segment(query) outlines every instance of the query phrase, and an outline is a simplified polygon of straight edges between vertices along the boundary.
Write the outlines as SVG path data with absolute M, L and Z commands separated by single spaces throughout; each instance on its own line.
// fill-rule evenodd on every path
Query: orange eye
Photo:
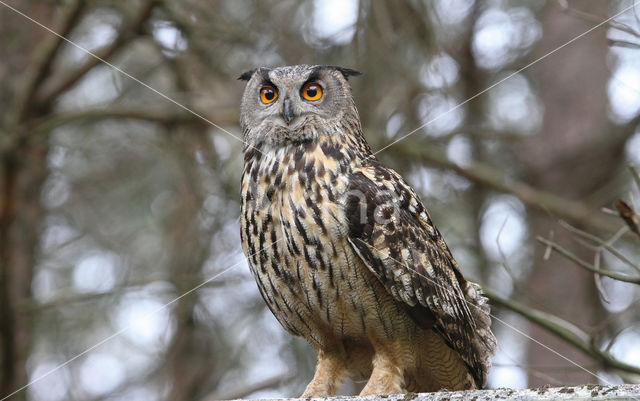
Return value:
M 316 83 L 307 83 L 302 89 L 302 96 L 307 100 L 313 101 L 318 100 L 322 97 L 323 93 L 322 87 Z
M 269 86 L 261 88 L 260 93 L 260 97 L 261 101 L 265 104 L 268 104 L 272 102 L 277 99 L 278 95 L 276 88 Z

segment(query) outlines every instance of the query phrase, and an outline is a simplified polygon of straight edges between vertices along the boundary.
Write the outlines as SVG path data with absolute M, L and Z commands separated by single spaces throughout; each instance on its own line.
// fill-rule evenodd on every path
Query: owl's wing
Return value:
M 458 352 L 470 369 L 479 386 L 484 386 L 490 365 L 490 357 L 495 353 L 496 341 L 490 330 L 489 306 L 476 285 L 465 280 L 442 237 L 432 222 L 427 210 L 409 185 L 396 173 L 374 160 L 369 165 L 354 172 L 349 176 L 349 190 L 345 207 L 349 222 L 349 242 L 368 268 L 377 276 L 394 298 L 405 303 L 413 309 L 426 308 L 433 316 L 433 329 L 440 333 L 449 346 Z

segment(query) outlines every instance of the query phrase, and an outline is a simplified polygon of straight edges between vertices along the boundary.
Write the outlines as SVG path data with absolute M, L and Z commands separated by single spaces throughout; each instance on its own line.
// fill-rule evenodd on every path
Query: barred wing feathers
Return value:
M 497 345 L 490 328 L 489 306 L 477 285 L 465 280 L 442 237 L 432 222 L 428 212 L 411 187 L 396 173 L 374 160 L 370 164 L 355 171 L 349 177 L 349 191 L 345 207 L 349 222 L 349 243 L 372 273 L 376 275 L 395 299 L 407 304 L 410 314 L 418 323 L 433 322 L 432 328 L 441 335 L 449 346 L 458 352 L 469 368 L 479 387 L 484 386 L 490 366 L 490 358 L 495 352 Z M 415 318 L 427 315 L 427 319 Z

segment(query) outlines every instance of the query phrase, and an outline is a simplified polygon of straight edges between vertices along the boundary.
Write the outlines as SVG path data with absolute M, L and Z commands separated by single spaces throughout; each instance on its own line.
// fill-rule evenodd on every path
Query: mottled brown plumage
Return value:
M 447 389 L 470 389 L 484 386 L 496 344 L 490 329 L 489 307 L 477 286 L 464 279 L 447 246 L 415 192 L 399 175 L 376 160 L 364 138 L 347 79 L 354 71 L 337 67 L 304 65 L 271 69 L 260 68 L 241 75 L 248 82 L 242 101 L 241 120 L 245 141 L 242 187 L 241 233 L 243 248 L 261 293 L 272 312 L 285 329 L 308 340 L 318 353 L 316 373 L 303 396 L 324 396 L 334 394 L 345 378 L 369 379 L 361 394 L 376 394 Z

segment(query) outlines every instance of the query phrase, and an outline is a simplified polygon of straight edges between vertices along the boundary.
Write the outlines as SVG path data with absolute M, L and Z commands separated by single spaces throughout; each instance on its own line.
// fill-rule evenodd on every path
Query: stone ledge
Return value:
M 640 401 L 640 384 L 625 384 L 612 386 L 594 385 L 587 385 L 567 387 L 542 387 L 535 389 L 523 389 L 519 390 L 507 389 L 476 390 L 452 392 L 445 391 L 432 393 L 386 395 L 370 396 L 340 396 L 325 398 L 319 398 L 307 399 L 297 398 L 281 399 L 289 401 L 323 400 L 338 401 L 493 401 L 504 400 L 527 401 L 563 400 L 567 401 L 588 400 L 617 400 Z

